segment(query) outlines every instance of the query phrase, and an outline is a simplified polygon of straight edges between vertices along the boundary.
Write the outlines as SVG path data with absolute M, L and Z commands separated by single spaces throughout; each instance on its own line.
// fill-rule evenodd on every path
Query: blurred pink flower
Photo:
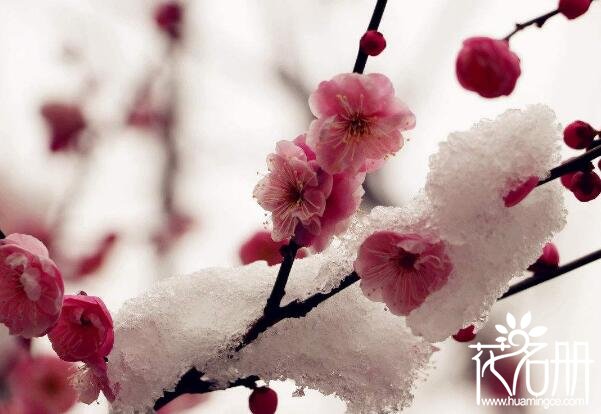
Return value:
M 99 297 L 81 295 L 65 295 L 61 315 L 55 327 L 47 334 L 54 350 L 61 359 L 72 362 L 78 361 L 93 362 L 108 355 L 112 348 L 114 340 L 113 323 L 111 316 L 104 303 Z
M 75 370 L 71 364 L 52 356 L 39 356 L 32 358 L 25 358 L 16 365 L 9 376 L 9 388 L 13 399 L 19 402 L 22 410 L 17 412 L 25 414 L 58 414 L 67 412 L 76 402 L 77 394 L 69 379 Z
M 153 234 L 151 238 L 156 247 L 158 254 L 166 254 L 174 245 L 179 240 L 195 226 L 197 220 L 185 213 L 177 211 L 172 211 L 169 214 L 164 225 Z
M 276 148 L 276 153 L 268 156 L 267 162 L 270 173 L 260 181 L 255 188 L 253 195 L 264 209 L 272 213 L 273 227 L 272 237 L 274 241 L 280 241 L 288 239 L 294 235 L 297 225 L 301 224 L 313 234 L 318 234 L 320 230 L 320 223 L 319 218 L 324 212 L 326 205 L 326 200 L 332 190 L 332 177 L 321 170 L 315 161 L 309 161 L 303 149 L 289 141 L 278 141 Z
M 83 277 L 95 273 L 101 268 L 110 252 L 111 252 L 118 238 L 118 234 L 114 232 L 110 232 L 105 235 L 94 251 L 90 254 L 82 257 L 77 260 L 74 277 Z
M 32 236 L 21 234 L 12 234 L 0 241 L 0 321 L 8 327 L 11 334 L 22 336 L 26 338 L 37 337 L 45 335 L 58 319 L 60 314 L 64 290 L 63 282 L 60 272 L 55 264 L 48 256 L 48 251 L 42 242 Z
M 262 230 L 256 232 L 241 245 L 239 252 L 239 256 L 242 263 L 247 264 L 262 260 L 266 261 L 269 266 L 281 263 L 283 258 L 279 250 L 287 243 L 283 242 L 274 242 L 269 231 Z M 296 257 L 298 260 L 307 256 L 307 249 L 302 248 L 297 251 Z
M 4 399 L 6 400 L 0 398 L 0 414 L 27 414 L 24 406 L 22 402 L 14 399 Z
M 243 264 L 247 264 L 264 259 L 270 267 L 271 266 L 282 262 L 282 257 L 279 249 L 287 243 L 281 241 L 279 242 L 274 242 L 269 231 L 256 231 L 249 239 L 244 242 L 240 248 L 239 255 L 240 259 Z
M 354 266 L 355 270 L 361 279 L 361 288 L 364 294 L 371 300 L 385 303 L 394 315 L 407 315 L 422 304 L 429 295 L 442 287 L 447 281 L 452 269 L 452 264 L 446 253 L 444 244 L 440 241 L 435 241 L 417 234 L 402 234 L 391 231 L 378 231 L 367 237 L 360 247 Z
M 50 150 L 54 152 L 76 148 L 82 131 L 86 128 L 86 121 L 80 107 L 76 105 L 58 102 L 48 102 L 41 107 L 41 113 L 47 124 L 50 131 Z
M 366 163 L 373 163 L 397 152 L 403 145 L 403 137 L 401 131 L 411 129 L 415 126 L 415 117 L 406 105 L 394 96 L 394 89 L 389 79 L 381 74 L 367 74 L 338 74 L 332 80 L 321 82 L 316 90 L 310 97 L 309 102 L 312 112 L 318 118 L 312 122 L 307 137 L 308 144 L 315 151 L 319 165 L 326 171 L 332 174 L 344 172 L 351 173 L 366 169 Z

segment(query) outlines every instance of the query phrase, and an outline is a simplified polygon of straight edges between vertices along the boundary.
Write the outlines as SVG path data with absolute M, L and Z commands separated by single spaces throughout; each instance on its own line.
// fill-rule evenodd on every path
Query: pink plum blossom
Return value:
M 118 234 L 114 232 L 108 232 L 102 239 L 98 245 L 90 254 L 81 257 L 76 261 L 75 277 L 79 278 L 90 275 L 98 271 L 102 267 L 111 251 L 112 251 L 118 239 Z
M 367 237 L 360 247 L 354 267 L 361 280 L 360 286 L 364 294 L 371 300 L 385 303 L 394 315 L 407 315 L 422 304 L 430 294 L 441 288 L 447 281 L 452 269 L 452 264 L 446 253 L 444 243 L 418 234 L 403 234 L 391 231 L 378 231 Z
M 295 239 L 302 245 L 310 245 L 317 251 L 321 251 L 326 248 L 333 236 L 344 232 L 348 227 L 352 215 L 356 212 L 360 205 L 362 197 L 364 193 L 362 185 L 366 175 L 365 172 L 373 170 L 371 168 L 377 166 L 378 162 L 367 162 L 364 166 L 364 170 L 353 174 L 341 173 L 332 175 L 332 189 L 326 201 L 326 206 L 323 213 L 320 218 L 320 229 L 319 233 L 311 233 L 310 230 L 302 226 L 297 227 L 295 235 Z M 306 135 L 301 135 L 294 140 L 294 143 L 303 149 L 309 161 L 316 160 L 316 155 L 306 143 Z
M 65 295 L 62 311 L 58 321 L 52 330 L 47 334 L 54 350 L 61 359 L 71 362 L 80 361 L 93 363 L 109 354 L 112 348 L 114 340 L 113 322 L 110 314 L 102 300 L 97 297 L 80 294 L 81 295 Z
M 332 191 L 326 201 L 326 205 L 324 212 L 320 218 L 320 232 L 316 234 L 312 233 L 300 225 L 296 232 L 295 239 L 303 245 L 311 245 L 315 251 L 321 251 L 327 247 L 334 236 L 342 233 L 348 228 L 352 216 L 358 209 L 364 192 L 362 186 L 365 177 L 365 173 L 358 173 L 357 175 L 341 174 L 337 174 L 333 175 Z
M 308 144 L 315 152 L 318 163 L 326 171 L 331 174 L 344 172 L 351 173 L 366 169 L 366 163 L 371 164 L 397 152 L 403 145 L 403 138 L 401 131 L 412 129 L 415 125 L 415 117 L 405 104 L 394 96 L 394 89 L 389 79 L 383 74 L 367 74 L 338 74 L 332 80 L 321 82 L 316 90 L 310 97 L 309 102 L 311 110 L 317 119 L 312 122 L 307 137 Z
M 264 209 L 272 213 L 273 228 L 272 237 L 274 241 L 280 241 L 288 239 L 294 235 L 297 225 L 301 225 L 313 234 L 318 234 L 321 228 L 319 218 L 324 213 L 327 199 L 332 189 L 332 176 L 322 171 L 316 161 L 308 159 L 302 148 L 289 141 L 279 141 L 276 147 L 276 153 L 269 155 L 267 160 L 268 164 L 269 174 L 260 181 L 255 188 L 253 195 Z
M 322 169 L 317 162 L 315 152 L 307 145 L 305 135 L 301 135 L 292 142 L 284 141 L 278 143 L 277 154 L 272 154 L 268 159 L 270 166 L 270 174 L 261 181 L 255 189 L 255 196 L 262 207 L 271 212 L 274 225 L 272 238 L 278 242 L 294 237 L 295 242 L 302 246 L 310 246 L 316 251 L 321 251 L 328 245 L 333 236 L 345 231 L 348 226 L 351 217 L 359 207 L 363 193 L 362 184 L 365 178 L 365 171 L 351 173 L 329 174 Z M 367 170 L 374 164 L 366 163 L 363 167 Z M 282 154 L 288 154 L 288 159 Z
M 13 401 L 18 401 L 22 411 L 16 411 L 25 414 L 58 414 L 67 412 L 76 402 L 77 394 L 70 382 L 70 378 L 74 371 L 72 364 L 62 361 L 54 356 L 40 356 L 32 358 L 24 358 L 14 367 L 9 376 L 9 387 Z
M 0 321 L 9 328 L 10 334 L 22 336 L 26 338 L 37 337 L 45 335 L 58 319 L 60 314 L 63 299 L 64 287 L 62 277 L 55 263 L 49 258 L 48 251 L 42 242 L 32 236 L 21 234 L 12 234 L 0 241 Z

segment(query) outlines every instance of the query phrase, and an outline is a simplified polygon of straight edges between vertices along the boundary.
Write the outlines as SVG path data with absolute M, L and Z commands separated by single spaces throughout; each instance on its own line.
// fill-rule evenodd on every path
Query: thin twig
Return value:
M 508 291 L 498 300 L 503 299 L 550 280 L 569 272 L 592 262 L 601 259 L 601 249 L 600 249 L 566 264 L 545 272 L 540 272 L 531 277 L 517 283 L 510 287 Z
M 161 186 L 162 200 L 162 207 L 165 220 L 169 220 L 174 211 L 175 186 L 179 165 L 179 155 L 177 149 L 175 131 L 176 127 L 180 100 L 179 85 L 177 81 L 177 72 L 179 61 L 179 41 L 171 40 L 167 48 L 165 55 L 165 59 L 169 65 L 168 91 L 165 118 L 161 124 L 161 140 L 165 155 L 165 163 L 163 170 Z
M 568 173 L 585 169 L 586 167 L 592 160 L 601 156 L 601 145 L 598 145 L 591 149 L 590 149 L 581 155 L 570 160 L 550 170 L 550 175 L 538 183 L 539 186 L 561 177 L 562 176 Z
M 270 313 L 280 308 L 281 301 L 285 295 L 285 290 L 291 269 L 296 256 L 296 254 L 300 247 L 293 239 L 288 245 L 284 246 L 280 249 L 283 259 L 283 260 L 280 266 L 271 294 L 267 300 L 264 312 L 266 314 Z
M 503 40 L 509 41 L 515 34 L 521 31 L 530 26 L 535 25 L 540 28 L 552 17 L 562 12 L 558 9 L 557 9 L 536 17 L 523 23 L 516 23 L 513 31 L 503 38 Z M 591 0 L 592 2 L 596 0 Z
M 545 24 L 548 19 L 560 13 L 559 9 L 557 9 L 535 18 L 523 23 L 516 23 L 513 31 L 503 38 L 503 40 L 509 41 L 511 37 L 513 37 L 517 32 L 521 31 L 530 26 L 535 25 L 540 28 Z
M 239 379 L 229 383 L 225 386 L 219 386 L 217 383 L 203 379 L 203 374 L 194 368 L 185 373 L 181 378 L 174 390 L 165 392 L 163 396 L 156 401 L 154 406 L 154 410 L 158 410 L 171 402 L 178 397 L 184 394 L 201 394 L 223 389 L 239 386 L 243 386 L 252 387 L 259 377 L 255 376 L 251 376 Z

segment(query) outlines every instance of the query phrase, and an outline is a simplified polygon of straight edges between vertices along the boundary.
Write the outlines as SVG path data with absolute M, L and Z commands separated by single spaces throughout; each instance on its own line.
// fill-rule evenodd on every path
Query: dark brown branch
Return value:
M 270 313 L 264 314 L 253 326 L 235 349 L 235 351 L 239 351 L 258 337 L 259 334 L 284 319 L 291 318 L 300 318 L 305 316 L 319 305 L 336 294 L 350 286 L 359 280 L 359 276 L 354 271 L 343 279 L 339 286 L 328 292 L 319 292 L 303 300 L 296 300 Z M 156 411 L 182 394 L 200 394 L 240 386 L 244 386 L 250 388 L 254 388 L 255 384 L 260 378 L 256 376 L 251 376 L 243 378 L 230 382 L 226 385 L 220 385 L 209 380 L 202 379 L 203 374 L 194 368 L 192 368 L 183 375 L 173 391 L 166 391 L 163 396 L 155 402 L 154 408 Z
M 601 145 L 597 145 L 581 155 L 570 160 L 550 170 L 550 175 L 546 178 L 540 181 L 537 185 L 541 185 L 556 179 L 568 173 L 586 169 L 587 165 L 595 158 L 601 157 Z
M 158 410 L 166 405 L 178 397 L 184 394 L 201 394 L 232 387 L 241 386 L 246 386 L 252 389 L 255 385 L 255 382 L 259 380 L 259 377 L 255 376 L 251 376 L 239 379 L 229 383 L 227 386 L 220 386 L 216 383 L 202 379 L 203 375 L 204 374 L 193 368 L 183 375 L 173 391 L 166 391 L 162 397 L 155 402 L 154 409 Z
M 293 263 L 300 246 L 292 240 L 288 245 L 282 247 L 280 250 L 283 260 L 281 264 L 271 293 L 266 303 L 264 313 L 268 314 L 278 310 L 282 300 L 285 295 L 285 289 Z
M 511 37 L 513 37 L 517 32 L 521 31 L 530 26 L 535 25 L 540 28 L 545 24 L 548 19 L 560 13 L 561 12 L 557 9 L 523 23 L 516 23 L 513 31 L 503 38 L 503 40 L 509 41 Z
M 286 318 L 300 318 L 306 316 L 309 312 L 328 299 L 338 293 L 355 283 L 360 279 L 357 273 L 353 272 L 343 278 L 338 286 L 327 292 L 319 292 L 301 301 L 297 300 L 293 301 L 281 309 L 285 319 Z
M 543 272 L 539 272 L 532 276 L 524 280 L 513 285 L 509 289 L 500 299 L 506 298 L 530 288 L 562 275 L 599 259 L 601 259 L 601 249 L 558 267 L 554 269 Z
M 359 280 L 359 277 L 354 271 L 341 281 L 338 287 L 334 288 L 328 292 L 319 292 L 303 300 L 295 300 L 284 306 L 273 310 L 273 311 L 264 313 L 262 317 L 257 320 L 245 334 L 239 344 L 235 347 L 235 351 L 238 352 L 252 342 L 262 333 L 272 326 L 284 319 L 291 318 L 300 318 L 305 316 L 320 304 Z
M 554 10 L 539 16 L 534 18 L 528 21 L 521 23 L 516 23 L 513 31 L 503 38 L 503 40 L 509 41 L 515 34 L 521 31 L 530 26 L 534 25 L 540 28 L 552 17 L 560 13 L 559 9 Z M 594 1 L 596 0 L 592 0 L 590 1 Z

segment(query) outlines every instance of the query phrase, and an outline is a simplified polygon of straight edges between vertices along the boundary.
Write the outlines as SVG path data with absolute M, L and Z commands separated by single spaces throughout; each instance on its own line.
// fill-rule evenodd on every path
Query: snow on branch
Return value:
M 493 121 L 483 120 L 468 131 L 451 134 L 430 159 L 430 172 L 423 192 L 403 208 L 377 207 L 366 215 L 356 215 L 349 230 L 334 241 L 323 253 L 294 261 L 280 310 L 285 310 L 250 339 L 247 335 L 263 317 L 278 270 L 260 263 L 234 268 L 210 269 L 165 280 L 141 297 L 128 301 L 116 316 L 114 349 L 109 358 L 109 378 L 118 391 L 114 407 L 117 412 L 133 412 L 151 408 L 166 390 L 174 389 L 183 375 L 194 367 L 214 389 L 226 389 L 241 378 L 292 379 L 301 387 L 316 389 L 325 394 L 334 393 L 348 403 L 349 412 L 385 412 L 409 405 L 414 381 L 423 375 L 436 343 L 470 323 L 483 324 L 494 301 L 507 290 L 509 282 L 538 257 L 542 247 L 565 223 L 563 200 L 557 181 L 537 188 L 517 206 L 506 208 L 502 195 L 529 176 L 544 179 L 559 160 L 559 129 L 552 111 L 540 104 L 521 111 L 511 109 Z M 445 241 L 454 268 L 446 284 L 405 317 L 392 315 L 383 304 L 370 301 L 362 293 L 352 268 L 360 245 L 372 232 L 383 229 L 407 233 L 432 234 Z M 345 290 L 338 287 L 343 279 Z

